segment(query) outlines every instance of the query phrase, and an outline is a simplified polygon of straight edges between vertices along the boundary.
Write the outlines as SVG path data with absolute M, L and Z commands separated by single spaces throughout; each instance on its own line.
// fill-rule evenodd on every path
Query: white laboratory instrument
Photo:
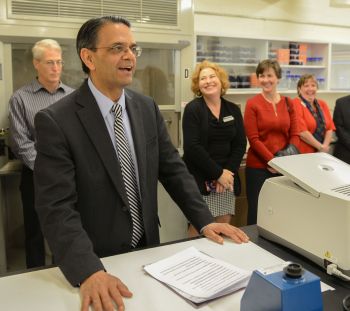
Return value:
M 350 276 L 350 165 L 326 153 L 311 153 L 275 158 L 270 161 L 269 165 L 285 176 L 267 179 L 264 184 L 259 195 L 257 224 L 260 235 L 268 239 L 293 249 L 323 267 L 334 266 L 346 276 Z

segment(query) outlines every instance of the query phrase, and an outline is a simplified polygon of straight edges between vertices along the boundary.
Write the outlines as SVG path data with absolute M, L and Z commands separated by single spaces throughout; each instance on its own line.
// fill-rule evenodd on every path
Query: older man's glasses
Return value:
M 55 65 L 59 67 L 60 67 L 64 65 L 64 62 L 61 60 L 46 60 L 48 61 L 43 61 L 44 64 L 49 67 L 54 67 Z
M 120 44 L 116 44 L 109 47 L 97 47 L 91 48 L 91 50 L 106 49 L 111 52 L 118 55 L 127 53 L 130 50 L 132 54 L 136 57 L 137 57 L 141 56 L 142 50 L 142 49 L 140 46 L 136 45 L 129 47 L 125 45 Z

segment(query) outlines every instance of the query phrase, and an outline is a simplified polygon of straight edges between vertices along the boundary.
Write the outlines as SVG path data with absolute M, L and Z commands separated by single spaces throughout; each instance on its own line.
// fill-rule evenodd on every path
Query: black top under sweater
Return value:
M 238 175 L 238 171 L 241 161 L 246 149 L 246 139 L 241 111 L 238 106 L 222 98 L 219 120 L 213 115 L 202 97 L 198 97 L 187 104 L 183 116 L 184 157 L 184 160 L 189 170 L 196 180 L 202 194 L 208 194 L 205 185 L 205 181 L 210 180 L 216 180 L 221 176 L 223 169 L 227 169 L 235 173 L 235 194 L 240 191 L 236 188 L 240 186 Z

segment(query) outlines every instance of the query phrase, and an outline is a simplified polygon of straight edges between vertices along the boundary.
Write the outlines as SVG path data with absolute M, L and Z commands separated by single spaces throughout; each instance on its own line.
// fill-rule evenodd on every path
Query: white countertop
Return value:
M 281 259 L 250 242 L 246 244 L 238 245 L 227 240 L 223 246 L 203 238 L 159 247 L 142 250 L 110 257 L 102 259 L 107 271 L 117 276 L 127 285 L 134 295 L 132 299 L 124 299 L 127 310 L 173 311 L 178 310 L 184 311 L 197 310 L 194 306 L 179 296 L 170 289 L 144 272 L 143 265 L 162 259 L 190 246 L 194 246 L 198 249 L 212 256 L 224 260 L 244 269 L 253 270 L 257 268 L 268 267 L 282 263 Z M 52 268 L 0 278 L 0 305 L 3 310 L 67 311 L 80 310 L 80 302 L 79 289 L 71 287 L 58 268 Z M 210 302 L 201 306 L 200 311 L 218 310 L 223 311 L 234 311 L 240 309 L 240 300 L 243 294 L 243 290 Z

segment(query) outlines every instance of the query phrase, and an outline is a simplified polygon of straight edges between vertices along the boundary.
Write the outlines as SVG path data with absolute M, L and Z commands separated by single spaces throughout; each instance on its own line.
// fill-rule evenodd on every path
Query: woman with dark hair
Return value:
M 324 101 L 316 98 L 318 87 L 317 79 L 311 74 L 304 74 L 299 80 L 297 86 L 298 97 L 293 100 L 297 116 L 300 140 L 299 149 L 301 153 L 311 153 L 319 151 L 322 152 L 329 152 L 330 144 L 332 139 L 332 135 L 335 128 L 327 103 Z
M 256 69 L 256 73 L 262 92 L 247 101 L 244 117 L 244 123 L 245 129 L 250 146 L 247 154 L 246 171 L 246 183 L 248 206 L 248 224 L 255 224 L 257 220 L 258 196 L 264 181 L 268 178 L 273 177 L 278 175 L 276 171 L 267 165 L 268 161 L 275 157 L 278 152 L 291 144 L 298 147 L 299 141 L 296 117 L 294 113 L 292 103 L 289 103 L 288 99 L 278 93 L 277 86 L 281 77 L 281 68 L 277 61 L 267 59 L 260 62 Z
M 240 189 L 240 184 L 238 173 L 241 161 L 246 149 L 246 140 L 241 112 L 239 106 L 222 98 L 229 86 L 228 76 L 224 69 L 213 63 L 206 61 L 197 65 L 192 77 L 192 91 L 197 97 L 186 105 L 183 117 L 184 160 L 189 170 L 196 180 L 198 186 L 216 222 L 230 223 L 231 217 L 235 211 L 235 195 L 239 195 Z M 189 235 L 194 236 L 198 234 L 191 224 L 189 230 Z

